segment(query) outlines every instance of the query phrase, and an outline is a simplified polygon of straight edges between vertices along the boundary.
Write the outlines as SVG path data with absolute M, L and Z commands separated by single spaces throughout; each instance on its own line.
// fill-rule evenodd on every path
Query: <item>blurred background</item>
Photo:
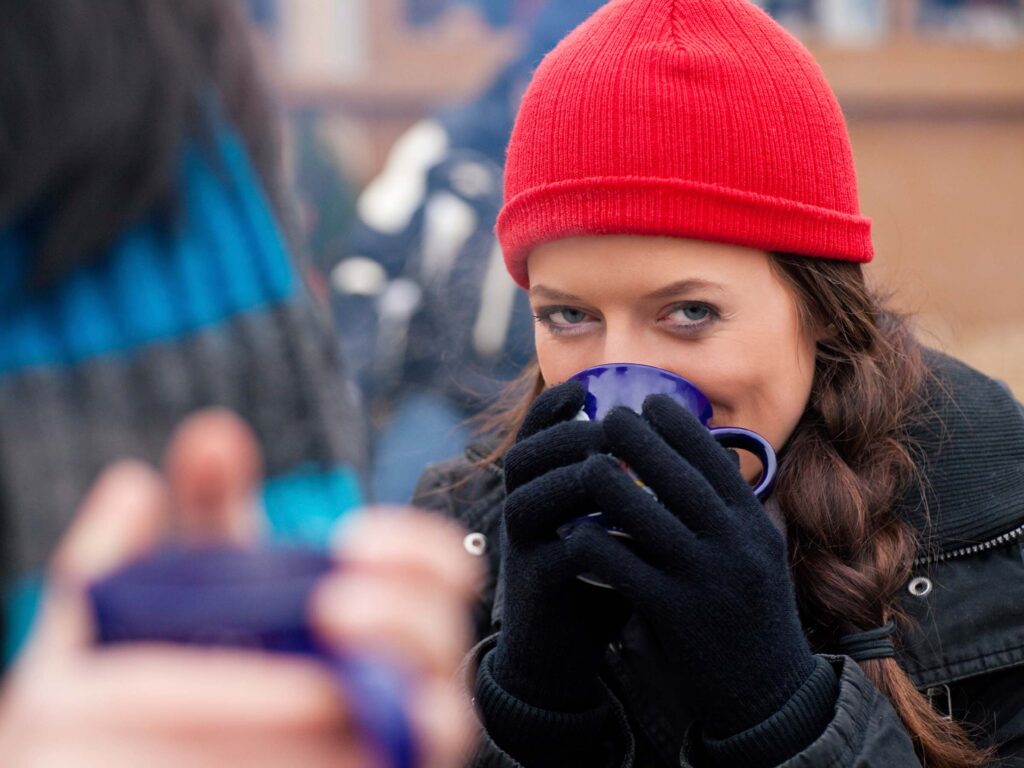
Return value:
M 491 230 L 501 202 L 501 162 L 519 96 L 533 68 L 558 39 L 603 3 L 599 0 L 249 0 L 269 68 L 289 115 L 289 153 L 308 239 L 312 282 L 322 298 L 329 302 L 364 394 L 374 437 L 373 491 L 380 501 L 405 500 L 424 464 L 459 453 L 471 433 L 466 422 L 530 356 L 533 318 L 503 269 Z M 922 339 L 1005 381 L 1024 397 L 1024 0 L 761 0 L 760 4 L 808 44 L 839 96 L 849 122 L 859 174 L 862 209 L 874 219 L 877 256 L 870 273 L 893 292 L 896 306 L 917 315 Z

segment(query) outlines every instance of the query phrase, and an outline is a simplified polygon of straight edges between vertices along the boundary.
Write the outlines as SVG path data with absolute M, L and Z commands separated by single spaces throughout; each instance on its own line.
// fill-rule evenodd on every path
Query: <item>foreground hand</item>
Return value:
M 808 678 L 816 666 L 799 621 L 782 538 L 729 455 L 694 417 L 665 396 L 648 397 L 642 417 L 627 409 L 616 409 L 602 422 L 611 454 L 625 462 L 647 487 L 639 486 L 610 455 L 593 456 L 585 466 L 582 480 L 589 496 L 611 523 L 633 536 L 625 543 L 592 524 L 578 527 L 566 541 L 578 566 L 595 574 L 629 599 L 660 635 L 674 682 L 689 699 L 697 717 L 709 732 L 722 737 L 741 732 L 775 713 Z
M 84 587 L 159 545 L 170 528 L 187 540 L 251 543 L 259 531 L 252 500 L 259 477 L 259 452 L 250 431 L 229 413 L 215 412 L 193 417 L 179 432 L 169 452 L 167 478 L 139 463 L 120 463 L 109 468 L 92 489 L 55 558 L 40 620 L 30 643 L 6 682 L 0 707 L 0 764 L 30 768 L 56 766 L 101 766 L 105 768 L 243 765 L 247 766 L 362 767 L 374 765 L 336 681 L 314 661 L 252 652 L 143 645 L 97 648 L 92 646 L 93 628 Z M 347 566 L 323 582 L 310 607 L 314 624 L 327 642 L 355 652 L 367 648 L 390 655 L 411 672 L 413 687 L 408 705 L 424 766 L 459 766 L 472 732 L 469 704 L 450 680 L 469 639 L 466 605 L 477 583 L 476 565 L 461 547 L 461 536 L 443 521 L 410 510 L 361 519 L 338 548 Z

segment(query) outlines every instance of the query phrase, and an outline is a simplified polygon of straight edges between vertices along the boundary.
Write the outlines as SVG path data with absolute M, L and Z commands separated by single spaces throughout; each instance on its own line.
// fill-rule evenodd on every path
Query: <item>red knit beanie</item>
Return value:
M 496 225 L 509 271 L 518 284 L 528 288 L 526 259 L 540 243 L 585 234 L 641 234 L 708 240 L 819 257 L 866 262 L 873 256 L 869 219 L 860 216 L 854 165 L 844 118 L 832 91 L 808 51 L 765 13 L 746 0 L 612 0 L 545 57 L 526 92 L 511 139 L 506 165 L 505 204 Z

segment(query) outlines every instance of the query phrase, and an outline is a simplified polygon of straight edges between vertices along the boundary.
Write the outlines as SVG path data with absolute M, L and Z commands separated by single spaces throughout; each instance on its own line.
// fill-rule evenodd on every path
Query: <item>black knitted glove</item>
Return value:
M 582 407 L 585 393 L 579 382 L 569 382 L 542 393 L 531 408 L 514 445 L 505 457 L 506 499 L 504 511 L 502 566 L 504 597 L 500 638 L 488 661 L 495 680 L 505 691 L 534 706 L 555 711 L 581 711 L 603 700 L 598 674 L 606 647 L 624 623 L 629 607 L 624 599 L 609 590 L 600 590 L 576 580 L 579 572 L 557 530 L 561 525 L 594 511 L 580 481 L 585 460 L 606 450 L 601 424 L 574 420 Z
M 590 525 L 578 527 L 566 540 L 579 569 L 593 573 L 628 598 L 653 627 L 666 651 L 668 670 L 711 742 L 731 737 L 768 720 L 787 707 L 788 722 L 767 741 L 811 740 L 823 730 L 836 695 L 832 669 L 812 656 L 798 617 L 783 539 L 740 474 L 734 460 L 693 416 L 663 395 L 647 398 L 642 417 L 624 408 L 614 409 L 603 422 L 609 452 L 626 463 L 648 488 L 638 485 L 612 456 L 594 455 L 584 465 L 583 482 L 590 496 L 612 524 L 628 532 L 634 539 L 625 543 Z M 765 744 L 759 750 L 774 750 L 780 743 Z

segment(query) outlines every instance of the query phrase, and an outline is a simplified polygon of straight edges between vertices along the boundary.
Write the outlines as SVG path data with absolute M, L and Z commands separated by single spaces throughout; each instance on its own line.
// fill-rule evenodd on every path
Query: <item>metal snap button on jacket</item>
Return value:
M 929 595 L 934 587 L 931 580 L 925 577 L 916 577 L 909 582 L 908 589 L 909 593 L 915 597 L 923 598 Z
M 475 556 L 481 556 L 485 554 L 487 550 L 487 537 L 482 533 L 478 532 L 474 532 L 467 535 L 464 539 L 463 543 L 466 551 Z

